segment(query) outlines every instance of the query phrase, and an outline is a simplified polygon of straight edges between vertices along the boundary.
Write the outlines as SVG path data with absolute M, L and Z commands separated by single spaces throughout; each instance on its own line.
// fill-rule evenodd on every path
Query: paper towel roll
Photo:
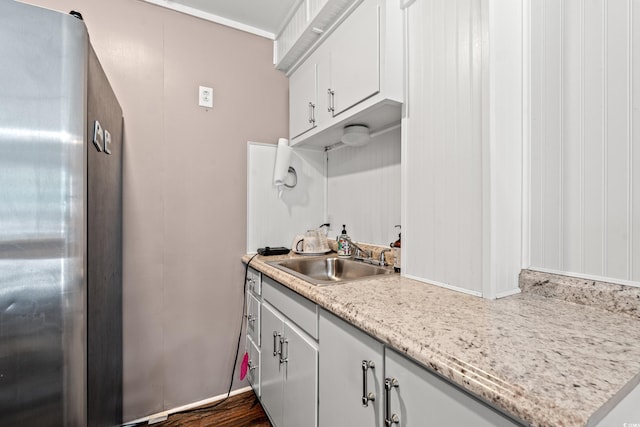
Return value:
M 275 166 L 274 167 L 273 183 L 276 187 L 284 185 L 285 181 L 287 177 L 290 164 L 292 149 L 288 144 L 288 140 L 284 138 L 280 138 L 278 144 L 276 154 Z

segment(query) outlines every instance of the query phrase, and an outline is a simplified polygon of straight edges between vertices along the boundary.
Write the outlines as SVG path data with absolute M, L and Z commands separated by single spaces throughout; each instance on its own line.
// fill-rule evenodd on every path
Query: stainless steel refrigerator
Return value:
M 90 43 L 84 22 L 76 17 L 8 0 L 0 0 L 0 426 L 103 426 L 120 424 L 122 416 L 122 111 Z

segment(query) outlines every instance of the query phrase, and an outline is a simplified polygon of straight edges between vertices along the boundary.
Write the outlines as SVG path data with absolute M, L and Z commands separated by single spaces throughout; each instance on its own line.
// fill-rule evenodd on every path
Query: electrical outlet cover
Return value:
M 211 108 L 213 107 L 213 92 L 212 88 L 209 87 L 199 86 L 199 106 Z

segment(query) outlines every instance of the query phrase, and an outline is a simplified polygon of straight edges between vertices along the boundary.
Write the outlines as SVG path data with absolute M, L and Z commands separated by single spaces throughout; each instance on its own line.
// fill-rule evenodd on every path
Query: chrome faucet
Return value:
M 356 243 L 351 240 L 350 239 L 350 244 L 357 250 L 355 251 L 354 252 L 354 258 L 360 260 L 371 259 L 372 255 L 370 251 L 360 248 Z M 364 256 L 361 255 L 364 254 Z
M 385 254 L 386 252 L 390 252 L 393 250 L 390 248 L 386 248 L 381 251 L 379 257 L 379 262 L 381 266 L 385 266 L 386 264 Z
M 392 250 L 388 248 L 383 249 L 379 256 L 378 260 L 373 259 L 372 251 L 363 249 L 357 245 L 357 244 L 350 240 L 351 245 L 355 248 L 353 259 L 359 261 L 370 264 L 384 267 L 386 265 L 384 253 Z

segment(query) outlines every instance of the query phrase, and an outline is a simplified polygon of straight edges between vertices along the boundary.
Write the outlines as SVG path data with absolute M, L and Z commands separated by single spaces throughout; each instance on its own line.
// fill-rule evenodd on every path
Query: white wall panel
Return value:
M 605 112 L 605 154 L 603 159 L 605 171 L 605 275 L 617 278 L 628 278 L 628 261 L 627 255 L 628 227 L 627 219 L 628 211 L 628 187 L 629 173 L 627 159 L 627 151 L 629 140 L 629 41 L 629 1 L 618 0 L 605 2 L 605 34 L 606 40 L 605 61 Z
M 255 252 L 259 247 L 269 246 L 274 247 L 279 246 L 290 247 L 295 235 L 302 234 L 309 229 L 316 228 L 325 221 L 325 198 L 326 180 L 324 174 L 324 153 L 319 151 L 303 150 L 295 149 L 292 154 L 291 164 L 296 170 L 299 182 L 295 188 L 284 190 L 281 198 L 278 197 L 278 191 L 272 183 L 276 152 L 276 145 L 249 142 L 248 146 L 247 183 L 247 253 Z
M 543 211 L 544 203 L 542 179 L 544 172 L 531 174 L 530 179 L 530 237 L 530 248 L 529 253 L 530 263 L 534 265 L 544 265 L 543 258 L 544 233 L 540 232 L 543 228 Z M 530 146 L 530 169 L 544 165 L 542 145 L 543 140 L 541 123 L 543 119 L 544 91 L 530 91 L 530 140 L 539 142 Z M 531 60 L 530 84 L 532 88 L 542 87 L 542 80 L 544 63 L 542 59 L 544 50 L 542 45 L 543 35 L 543 25 L 531 25 L 530 32 L 530 44 Z M 535 22 L 542 22 L 544 13 L 543 2 L 531 1 L 530 6 L 530 21 Z M 536 234 L 532 230 L 537 230 Z
M 489 4 L 488 61 L 486 58 L 482 74 L 489 74 L 488 85 L 484 81 L 482 94 L 484 111 L 488 110 L 488 118 L 483 119 L 483 127 L 488 128 L 488 135 L 483 135 L 485 156 L 482 166 L 486 177 L 483 190 L 483 238 L 484 242 L 483 281 L 483 297 L 494 298 L 519 292 L 518 283 L 522 257 L 522 229 L 523 123 L 523 20 L 523 5 L 521 1 L 505 0 L 490 0 Z
M 407 276 L 488 298 L 505 296 L 516 292 L 522 257 L 522 219 L 523 39 L 522 2 L 510 0 L 466 1 L 425 0 L 413 3 L 408 9 L 408 100 L 403 163 L 405 199 L 403 256 L 404 272 Z M 547 181 L 540 182 L 548 187 Z
M 563 58 L 562 75 L 562 81 L 566 82 L 562 87 L 562 109 L 563 127 L 562 160 L 564 158 L 562 180 L 562 227 L 563 235 L 558 237 L 564 242 L 578 242 L 578 251 L 570 245 L 562 245 L 562 261 L 565 268 L 572 271 L 579 271 L 582 267 L 582 246 L 581 239 L 582 219 L 581 215 L 582 197 L 581 185 L 583 172 L 581 160 L 582 156 L 582 92 L 583 82 L 581 58 L 583 49 L 582 38 L 584 29 L 582 24 L 583 0 L 565 0 L 563 13 L 565 17 L 563 27 L 564 39 L 562 45 Z
M 328 152 L 328 192 L 328 216 L 331 221 L 330 237 L 334 237 L 342 231 L 342 224 L 346 224 L 348 233 L 354 241 L 386 245 L 397 239 L 395 225 L 400 224 L 401 199 L 400 168 L 400 129 L 398 128 L 370 139 L 370 143 L 362 147 L 341 147 Z
M 562 261 L 562 186 L 561 186 L 563 170 L 562 158 L 563 144 L 562 132 L 563 128 L 562 103 L 562 47 L 563 21 L 563 1 L 553 0 L 545 0 L 541 3 L 545 13 L 543 24 L 544 37 L 542 43 L 543 78 L 544 84 L 542 88 L 544 104 L 542 119 L 545 124 L 541 135 L 542 139 L 539 144 L 533 144 L 532 150 L 540 149 L 544 160 L 541 166 L 544 171 L 541 185 L 544 196 L 542 203 L 542 213 L 544 220 L 543 262 L 551 268 L 558 269 Z
M 405 203 L 405 239 L 403 246 L 404 274 L 481 295 L 482 289 L 482 116 L 480 101 L 481 56 L 479 43 L 481 31 L 479 2 L 434 0 L 414 2 L 408 11 L 408 27 L 409 31 L 408 54 L 409 115 L 407 119 L 406 159 L 403 159 L 407 199 Z
M 631 183 L 630 192 L 630 210 L 629 215 L 631 240 L 630 238 L 629 260 L 631 269 L 630 274 L 631 280 L 640 283 L 640 223 L 637 219 L 640 214 L 640 172 L 639 168 L 640 162 L 640 148 L 635 141 L 640 137 L 640 28 L 637 26 L 640 21 L 640 6 L 637 2 L 633 2 L 630 16 L 632 16 L 631 55 L 631 102 L 632 110 L 630 138 L 631 143 L 629 151 Z
M 635 66 L 640 51 L 638 2 L 630 0 L 605 1 L 547 0 L 531 3 L 531 127 L 530 256 L 531 268 L 603 278 L 613 281 L 640 283 L 637 254 L 640 249 L 640 212 L 637 201 L 638 144 L 634 129 L 639 117 L 634 108 L 640 77 Z
M 580 208 L 583 217 L 582 236 L 582 273 L 598 276 L 604 276 L 604 251 L 603 202 L 604 198 L 603 183 L 603 166 L 604 104 L 604 74 L 602 65 L 604 54 L 604 37 L 603 8 L 604 4 L 602 0 L 584 2 L 583 23 L 583 56 L 581 60 L 581 70 L 584 81 L 581 89 L 582 97 L 583 125 L 582 163 L 584 173 L 582 183 L 583 202 Z M 544 266 L 543 262 L 534 265 Z

